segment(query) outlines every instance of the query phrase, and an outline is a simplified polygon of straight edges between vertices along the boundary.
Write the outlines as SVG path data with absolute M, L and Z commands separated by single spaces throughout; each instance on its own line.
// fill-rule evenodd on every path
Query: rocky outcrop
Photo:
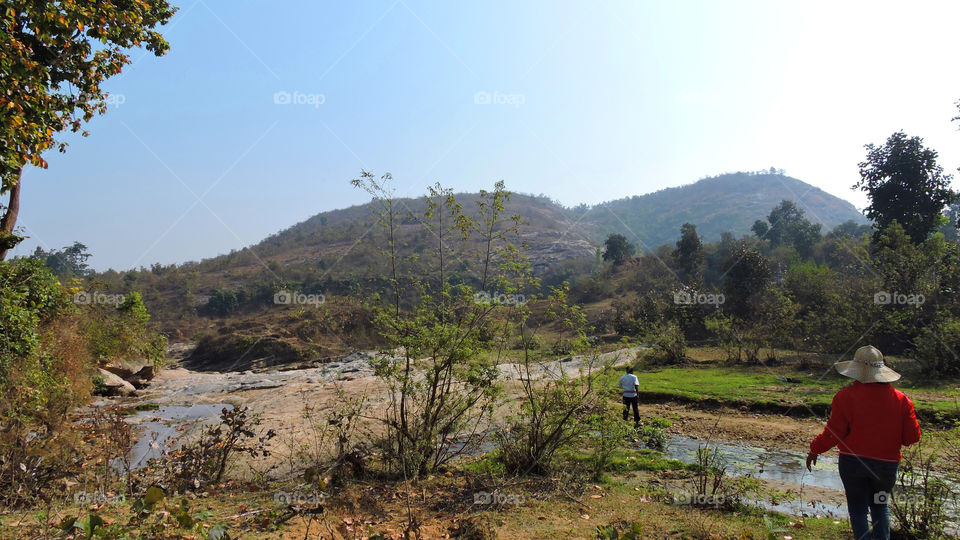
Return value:
M 114 375 L 129 383 L 136 388 L 144 388 L 155 375 L 154 363 L 146 359 L 141 359 L 137 360 L 113 360 L 102 366 L 102 370 L 109 372 Z
M 571 230 L 564 232 L 535 232 L 523 234 L 522 241 L 529 247 L 525 254 L 529 260 L 534 274 L 541 275 L 565 260 L 584 258 L 592 258 L 596 256 L 597 247 L 589 241 L 585 235 L 575 226 L 571 226 Z
M 131 396 L 136 394 L 136 389 L 132 384 L 115 374 L 102 368 L 97 370 L 102 379 L 103 393 L 108 396 Z

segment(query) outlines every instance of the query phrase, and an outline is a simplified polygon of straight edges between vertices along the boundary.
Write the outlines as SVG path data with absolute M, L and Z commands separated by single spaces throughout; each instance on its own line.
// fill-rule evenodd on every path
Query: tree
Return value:
M 960 242 L 960 203 L 956 202 L 947 207 L 943 215 L 948 219 L 946 223 L 940 227 L 939 232 L 943 234 L 946 239 L 953 242 Z
M 484 245 L 481 266 L 491 271 L 485 280 L 506 298 L 517 298 L 516 292 L 536 282 L 513 242 L 519 237 L 518 225 L 498 208 L 507 193 L 499 182 L 493 192 L 485 192 L 483 208 L 475 217 L 468 216 L 450 189 L 437 185 L 429 187 L 421 222 L 435 242 L 432 254 L 408 260 L 403 266 L 392 235 L 403 216 L 397 215 L 389 174 L 378 180 L 372 173 L 366 172 L 352 184 L 374 196 L 376 219 L 385 232 L 386 245 L 381 249 L 391 269 L 400 269 L 390 281 L 391 295 L 376 295 L 371 304 L 384 346 L 372 363 L 388 394 L 386 409 L 379 417 L 385 428 L 381 443 L 383 460 L 391 470 L 409 478 L 429 474 L 463 453 L 477 450 L 485 437 L 484 429 L 498 391 L 496 363 L 508 341 L 506 321 L 520 311 L 521 302 L 491 300 L 488 291 L 478 291 L 466 283 L 451 283 L 451 269 L 466 256 L 473 234 L 479 232 L 484 241 L 489 238 L 490 245 Z M 499 230 L 507 230 L 510 235 L 495 235 Z M 409 302 L 398 300 L 412 296 Z
M 43 261 L 48 268 L 59 278 L 85 277 L 92 273 L 85 261 L 91 256 L 85 245 L 79 242 L 74 242 L 74 244 L 58 250 L 45 251 L 38 246 L 31 257 Z
M 695 278 L 699 276 L 700 271 L 700 267 L 703 261 L 702 243 L 696 231 L 696 226 L 690 223 L 684 223 L 681 227 L 681 237 L 676 243 L 676 248 L 672 254 L 673 258 L 677 265 L 684 279 Z
M 769 226 L 766 221 L 762 220 L 755 220 L 755 221 L 751 228 L 757 238 L 762 240 L 766 237 L 769 232 Z
M 813 245 L 820 239 L 821 225 L 810 222 L 805 216 L 805 212 L 792 201 L 784 200 L 771 210 L 767 218 L 767 222 L 757 220 L 751 228 L 758 238 L 767 240 L 773 249 L 783 245 L 793 246 L 802 257 L 807 258 L 812 254 Z
M 751 320 L 755 311 L 755 300 L 765 292 L 771 275 L 771 270 L 768 262 L 758 250 L 752 247 L 740 246 L 733 253 L 725 264 L 726 273 L 723 285 L 725 297 L 724 311 L 728 311 L 741 320 Z
M 619 264 L 628 258 L 634 255 L 636 247 L 629 243 L 626 237 L 620 234 L 609 234 L 605 242 L 605 248 L 603 256 L 603 261 L 611 261 L 615 264 Z
M 937 163 L 937 152 L 923 146 L 923 139 L 919 137 L 909 137 L 901 131 L 891 135 L 883 146 L 879 147 L 869 144 L 864 147 L 868 150 L 866 160 L 859 164 L 861 179 L 853 186 L 867 193 L 871 203 L 866 210 L 866 215 L 875 222 L 874 239 L 879 239 L 880 232 L 896 219 L 915 244 L 921 243 L 942 224 L 941 213 L 944 207 L 957 200 L 958 194 L 949 187 L 951 178 Z
M 859 224 L 853 220 L 849 220 L 837 225 L 827 233 L 826 238 L 830 239 L 843 238 L 858 238 L 870 231 L 870 225 Z
M 136 2 L 89 2 L 77 0 L 38 2 L 23 0 L 6 0 L 0 15 L 0 63 L 3 73 L 0 83 L 0 107 L 5 113 L 0 129 L 0 194 L 9 196 L 0 218 L 0 260 L 24 238 L 14 233 L 20 205 L 20 182 L 24 166 L 28 163 L 45 169 L 47 164 L 40 154 L 54 145 L 64 152 L 67 144 L 54 138 L 62 131 L 81 132 L 82 125 L 94 116 L 105 112 L 107 95 L 100 86 L 104 80 L 119 73 L 130 60 L 127 54 L 129 49 L 141 46 L 158 56 L 165 54 L 169 45 L 154 28 L 167 23 L 176 10 L 165 0 L 140 0 Z
M 205 311 L 223 317 L 238 311 L 242 300 L 241 296 L 235 290 L 227 289 L 216 289 L 211 295 L 205 306 Z

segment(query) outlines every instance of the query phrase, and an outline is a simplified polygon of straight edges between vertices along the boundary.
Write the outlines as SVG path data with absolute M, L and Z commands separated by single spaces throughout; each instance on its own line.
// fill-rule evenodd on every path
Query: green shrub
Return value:
M 156 363 L 162 360 L 165 340 L 147 328 L 149 317 L 139 293 L 128 294 L 114 305 L 83 300 L 96 297 L 81 289 L 75 280 L 70 289 L 63 287 L 41 260 L 21 259 L 0 263 L 0 427 L 0 505 L 21 506 L 56 496 L 60 487 L 58 480 L 80 474 L 81 442 L 75 430 L 63 429 L 69 411 L 87 401 L 92 390 L 103 388 L 103 378 L 95 375 L 99 357 L 127 359 L 132 356 L 151 359 Z
M 930 327 L 924 328 L 915 342 L 916 347 L 912 354 L 921 368 L 923 375 L 931 379 L 960 376 L 960 362 L 956 355 L 956 351 L 960 350 L 960 320 L 950 318 L 941 321 Z
M 4 380 L 15 357 L 25 357 L 31 355 L 40 344 L 40 326 L 68 306 L 69 300 L 56 278 L 45 266 L 42 262 L 32 259 L 20 259 L 12 262 L 0 262 L 0 381 Z
M 243 297 L 243 293 L 234 290 L 226 289 L 216 289 L 211 295 L 204 307 L 205 312 L 217 315 L 222 317 L 238 311 Z
M 657 324 L 647 333 L 644 339 L 654 350 L 653 355 L 648 355 L 648 359 L 660 364 L 677 364 L 686 361 L 686 339 L 680 326 L 673 323 L 668 323 L 664 324 Z
M 123 296 L 122 300 L 116 305 L 92 303 L 80 307 L 86 326 L 85 332 L 89 337 L 91 354 L 96 358 L 106 361 L 112 360 L 143 359 L 150 360 L 157 368 L 163 363 L 165 355 L 166 337 L 149 328 L 148 324 L 150 317 L 139 292 L 132 292 Z
M 70 430 L 59 430 L 69 410 L 80 403 L 89 395 L 92 364 L 76 314 L 70 309 L 67 293 L 41 261 L 22 259 L 11 262 L 0 262 L 0 427 L 0 506 L 19 506 L 51 497 L 57 480 L 74 472 L 76 463 L 73 434 Z
M 663 428 L 655 424 L 645 425 L 642 426 L 640 433 L 640 438 L 642 443 L 649 448 L 655 450 L 662 450 L 665 448 L 668 437 Z
M 589 454 L 592 467 L 593 479 L 599 481 L 609 468 L 613 455 L 624 446 L 631 432 L 630 424 L 620 419 L 619 412 L 610 408 L 587 417 L 586 421 L 591 430 L 586 434 L 586 445 L 589 450 Z

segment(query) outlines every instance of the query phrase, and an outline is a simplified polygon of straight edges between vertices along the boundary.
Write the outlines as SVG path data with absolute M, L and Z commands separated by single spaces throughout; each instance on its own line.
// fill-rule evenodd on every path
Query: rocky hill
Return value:
M 312 321 L 283 319 L 285 311 L 273 309 L 275 291 L 290 287 L 305 295 L 327 295 L 329 312 L 356 292 L 381 289 L 386 285 L 387 261 L 382 250 L 386 243 L 385 230 L 378 225 L 374 206 L 370 203 L 317 214 L 248 248 L 197 262 L 125 272 L 109 271 L 97 276 L 111 292 L 141 291 L 158 327 L 176 342 L 202 334 L 230 335 L 239 351 L 249 349 L 244 336 L 273 336 L 260 344 L 262 356 L 292 356 L 286 350 L 306 336 L 336 334 L 346 343 L 367 330 L 367 317 L 360 308 L 344 301 L 335 318 Z M 723 231 L 739 236 L 750 233 L 750 226 L 785 198 L 798 202 L 812 221 L 824 223 L 824 230 L 850 219 L 862 224 L 866 220 L 852 205 L 799 180 L 779 174 L 734 173 L 702 180 L 693 184 L 588 207 L 565 208 L 544 196 L 514 194 L 505 205 L 504 215 L 521 215 L 524 221 L 511 241 L 523 247 L 535 273 L 552 278 L 554 283 L 579 277 L 596 269 L 599 248 L 609 233 L 621 233 L 644 250 L 675 242 L 682 223 L 693 222 L 706 242 L 718 239 Z M 427 260 L 435 253 L 437 237 L 423 217 L 426 206 L 424 199 L 397 199 L 398 225 L 396 236 L 400 257 Z M 470 282 L 478 273 L 481 243 L 472 239 L 451 267 L 456 279 Z M 476 213 L 478 194 L 463 193 L 456 196 L 467 215 Z

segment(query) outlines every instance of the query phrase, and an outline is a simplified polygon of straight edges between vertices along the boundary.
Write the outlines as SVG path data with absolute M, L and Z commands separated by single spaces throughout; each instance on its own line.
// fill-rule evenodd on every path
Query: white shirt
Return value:
M 619 379 L 618 384 L 623 393 L 623 397 L 637 397 L 636 389 L 639 385 L 639 381 L 636 375 L 629 373 L 625 374 Z

